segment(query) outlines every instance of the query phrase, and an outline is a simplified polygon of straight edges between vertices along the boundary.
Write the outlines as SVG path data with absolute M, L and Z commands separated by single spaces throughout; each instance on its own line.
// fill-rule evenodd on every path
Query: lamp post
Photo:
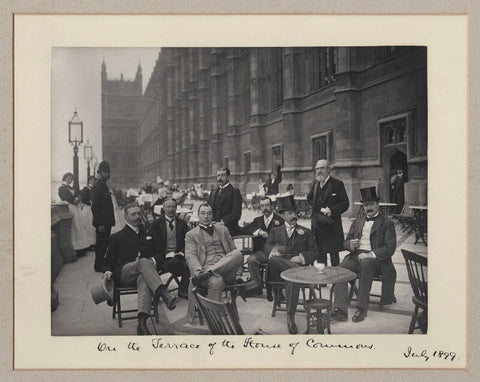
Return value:
M 90 176 L 90 162 L 93 158 L 93 150 L 92 146 L 89 141 L 88 139 L 87 142 L 85 146 L 84 147 L 84 158 L 87 162 L 87 182 L 88 184 L 88 179 Z
M 93 173 L 95 177 L 96 175 L 96 169 L 98 164 L 98 160 L 96 155 L 94 155 L 92 163 L 93 163 Z
M 68 122 L 69 128 L 69 142 L 73 147 L 74 156 L 73 157 L 74 186 L 75 193 L 79 194 L 79 180 L 78 157 L 78 147 L 82 144 L 83 140 L 83 123 L 78 116 L 76 107 L 72 119 Z

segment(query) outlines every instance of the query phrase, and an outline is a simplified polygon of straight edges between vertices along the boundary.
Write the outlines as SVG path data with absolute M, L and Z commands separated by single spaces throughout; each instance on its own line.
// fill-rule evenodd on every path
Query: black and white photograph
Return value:
M 106 335 L 311 334 L 414 334 L 428 333 L 428 266 L 427 47 L 419 46 L 338 47 L 174 48 L 54 48 L 52 52 L 52 335 Z
M 15 281 L 16 363 L 27 369 L 41 367 L 78 369 L 357 368 L 458 368 L 466 363 L 465 345 L 466 269 L 464 206 L 449 206 L 465 197 L 466 174 L 459 155 L 466 139 L 462 124 L 464 106 L 463 35 L 447 29 L 463 25 L 460 19 L 375 18 L 386 34 L 380 37 L 368 17 L 228 17 L 232 30 L 223 37 L 223 17 L 129 16 L 122 20 L 106 15 L 99 17 L 68 16 L 21 17 L 17 18 L 16 125 L 17 183 L 28 173 L 38 185 L 38 195 L 29 201 L 25 187 L 16 197 L 17 218 Z M 27 338 L 48 344 L 45 354 L 32 357 Z M 29 51 L 28 34 L 44 29 L 36 50 Z M 446 48 L 441 39 L 447 32 L 454 43 L 449 45 L 451 60 L 442 60 Z M 344 22 L 360 31 L 357 36 L 335 29 Z M 34 209 L 38 231 L 25 230 Z M 271 36 L 257 36 L 261 21 L 271 29 Z M 457 215 L 456 223 L 445 232 L 442 223 Z M 36 283 L 39 305 L 29 290 Z M 30 325 L 28 315 L 38 313 L 38 321 Z M 404 37 L 404 26 L 419 32 Z M 75 32 L 85 27 L 99 33 Z M 24 155 L 33 147 L 37 156 Z M 157 354 L 167 357 L 160 365 Z M 132 364 L 123 362 L 132 353 Z

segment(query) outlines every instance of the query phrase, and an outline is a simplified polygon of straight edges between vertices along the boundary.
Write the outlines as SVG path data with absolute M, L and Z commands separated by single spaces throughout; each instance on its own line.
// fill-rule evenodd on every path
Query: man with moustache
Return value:
M 239 232 L 238 222 L 241 216 L 242 210 L 242 199 L 240 191 L 232 186 L 230 183 L 230 170 L 227 168 L 222 168 L 217 171 L 217 188 L 212 191 L 209 198 L 208 203 L 212 208 L 213 212 L 213 221 L 217 222 L 221 222 L 225 225 L 232 236 L 238 234 Z
M 199 285 L 207 288 L 208 299 L 220 301 L 225 285 L 234 284 L 236 275 L 243 262 L 243 254 L 236 247 L 232 238 L 227 229 L 223 224 L 213 223 L 213 212 L 211 206 L 206 203 L 201 203 L 198 209 L 199 225 L 187 233 L 185 239 L 185 257 L 190 271 L 192 284 L 194 287 Z
M 176 306 L 176 297 L 171 296 L 167 288 L 162 282 L 158 272 L 161 258 L 160 254 L 156 252 L 154 244 L 155 240 L 153 232 L 144 228 L 142 224 L 140 207 L 135 203 L 130 203 L 124 209 L 126 224 L 124 228 L 110 237 L 109 245 L 106 254 L 107 270 L 103 275 L 108 281 L 112 276 L 118 286 L 129 286 L 136 285 L 138 290 L 138 320 L 137 335 L 151 335 L 146 325 L 146 321 L 150 314 L 152 302 L 156 305 L 160 298 L 163 299 L 168 309 L 173 310 Z
M 345 257 L 340 266 L 356 273 L 359 277 L 357 309 L 352 319 L 353 322 L 361 322 L 366 318 L 369 302 L 369 296 L 374 276 L 382 275 L 382 282 L 381 305 L 387 305 L 396 302 L 394 294 L 394 288 L 396 280 L 396 271 L 391 259 L 396 249 L 396 237 L 394 224 L 379 211 L 379 200 L 377 196 L 375 187 L 369 187 L 360 190 L 365 215 L 359 215 L 352 224 L 343 247 L 351 252 Z M 347 292 L 348 286 L 346 282 L 334 284 L 334 309 L 332 316 L 335 320 L 344 321 L 348 319 L 347 308 Z
M 252 222 L 242 229 L 242 234 L 253 235 L 253 253 L 247 259 L 250 274 L 250 278 L 245 284 L 247 294 L 255 294 L 260 295 L 263 293 L 261 285 L 261 266 L 266 264 L 268 260 L 268 256 L 264 253 L 264 247 L 269 235 L 270 231 L 274 228 L 282 225 L 284 222 L 283 218 L 273 212 L 271 199 L 267 197 L 260 198 L 260 208 L 262 212 L 262 215 L 255 218 Z
M 279 226 L 272 229 L 265 244 L 264 251 L 269 256 L 268 265 L 268 273 L 267 278 L 272 281 L 285 281 L 279 276 L 283 271 L 290 268 L 313 264 L 317 254 L 313 233 L 308 229 L 297 224 L 297 214 L 293 196 L 287 197 L 277 198 L 277 205 L 279 213 L 284 220 L 284 225 Z M 295 314 L 298 302 L 300 285 L 287 281 L 286 287 L 287 322 L 288 330 L 289 334 L 297 334 L 298 330 L 295 321 Z
M 331 266 L 335 266 L 339 264 L 339 253 L 343 248 L 344 234 L 342 225 L 341 214 L 349 208 L 349 200 L 343 182 L 330 176 L 331 167 L 327 160 L 322 159 L 317 162 L 315 167 L 316 179 L 312 184 L 307 199 L 312 208 L 311 227 L 315 236 L 318 252 L 318 261 L 327 265 L 327 253 L 330 253 Z
M 99 272 L 104 272 L 105 268 L 105 260 L 104 258 L 108 243 L 112 227 L 115 226 L 115 221 L 113 204 L 110 191 L 107 185 L 107 182 L 110 177 L 110 167 L 108 162 L 102 161 L 99 165 L 97 172 L 98 178 L 91 191 L 91 206 L 93 217 L 93 221 L 92 223 L 95 228 L 96 234 L 94 271 Z
M 178 296 L 185 299 L 188 299 L 188 289 L 190 273 L 184 257 L 185 247 L 185 236 L 188 231 L 188 226 L 185 221 L 177 217 L 176 213 L 177 209 L 177 201 L 171 197 L 167 197 L 163 203 L 163 208 L 164 212 L 160 217 L 151 224 L 151 230 L 155 233 L 156 243 L 156 251 L 159 255 L 159 268 L 163 271 L 169 272 L 173 275 L 181 278 L 180 284 L 178 288 Z

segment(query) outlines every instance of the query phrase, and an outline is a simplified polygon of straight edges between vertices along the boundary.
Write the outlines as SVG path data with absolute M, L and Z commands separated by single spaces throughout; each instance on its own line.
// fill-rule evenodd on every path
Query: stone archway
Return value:
M 396 175 L 396 169 L 402 169 L 407 180 L 408 178 L 408 171 L 407 158 L 406 153 L 402 150 L 398 148 L 391 152 L 389 157 L 385 165 L 385 179 L 387 183 L 385 186 L 390 191 L 387 193 L 388 197 L 388 202 L 393 201 L 393 190 L 391 186 L 391 181 L 392 177 Z

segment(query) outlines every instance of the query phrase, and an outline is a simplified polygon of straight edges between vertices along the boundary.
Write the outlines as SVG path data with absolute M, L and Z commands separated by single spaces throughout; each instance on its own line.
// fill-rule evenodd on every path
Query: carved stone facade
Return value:
M 102 64 L 101 81 L 102 132 L 102 158 L 110 163 L 111 171 L 111 177 L 108 185 L 113 188 L 128 188 L 136 185 L 137 181 L 137 143 L 139 112 L 139 107 L 142 97 L 142 70 L 139 64 L 134 81 L 124 80 L 122 73 L 120 80 L 107 80 L 107 70 L 105 62 Z
M 186 187 L 196 183 L 213 184 L 217 168 L 228 166 L 232 174 L 232 183 L 239 187 L 243 195 L 257 190 L 260 180 L 265 180 L 277 163 L 281 165 L 283 177 L 279 192 L 284 192 L 291 182 L 297 194 L 306 194 L 313 177 L 313 165 L 318 158 L 327 157 L 335 165 L 332 175 L 344 180 L 351 202 L 360 200 L 359 188 L 367 186 L 377 186 L 383 201 L 390 201 L 390 177 L 396 167 L 403 167 L 410 181 L 406 184 L 406 200 L 411 203 L 427 203 L 427 64 L 426 47 L 363 47 L 295 48 L 163 48 L 159 54 L 156 65 L 141 102 L 137 139 L 137 167 L 139 180 L 155 180 L 157 175 Z

